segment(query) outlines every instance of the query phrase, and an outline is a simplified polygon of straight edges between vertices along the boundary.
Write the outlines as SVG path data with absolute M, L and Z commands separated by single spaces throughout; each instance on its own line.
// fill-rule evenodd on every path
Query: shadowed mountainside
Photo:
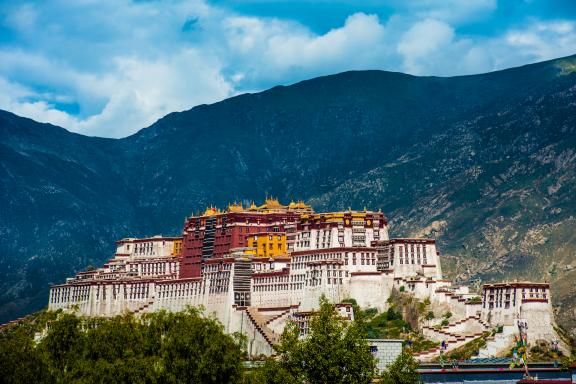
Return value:
M 567 326 L 576 315 L 575 260 L 576 79 L 575 56 L 487 74 L 451 78 L 419 77 L 380 71 L 347 72 L 247 95 L 169 115 L 132 136 L 118 140 L 86 137 L 4 112 L 0 113 L 0 284 L 0 320 L 6 320 L 46 305 L 48 287 L 90 264 L 99 265 L 111 255 L 115 240 L 121 237 L 180 233 L 183 217 L 210 204 L 223 206 L 232 200 L 261 200 L 267 193 L 283 200 L 306 198 L 316 209 L 380 208 L 390 217 L 392 235 L 426 235 L 438 238 L 448 273 L 462 281 L 470 281 L 522 277 L 553 282 L 562 320 Z

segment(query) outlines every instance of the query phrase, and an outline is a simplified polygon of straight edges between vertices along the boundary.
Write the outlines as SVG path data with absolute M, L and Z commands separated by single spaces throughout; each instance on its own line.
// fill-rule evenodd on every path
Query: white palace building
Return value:
M 182 237 L 129 238 L 118 241 L 115 255 L 103 267 L 79 273 L 62 284 L 50 288 L 49 309 L 71 311 L 87 316 L 112 316 L 127 313 L 138 314 L 160 310 L 178 311 L 188 306 L 203 306 L 206 313 L 214 314 L 229 332 L 241 332 L 248 337 L 248 353 L 252 356 L 274 354 L 274 347 L 288 320 L 299 322 L 303 335 L 307 329 L 307 319 L 318 306 L 319 298 L 323 295 L 335 304 L 342 317 L 353 319 L 353 308 L 342 301 L 353 297 L 362 308 L 386 310 L 392 290 L 396 289 L 411 293 L 420 300 L 429 298 L 437 313 L 451 311 L 451 324 L 439 327 L 440 319 L 426 322 L 421 331 L 431 339 L 447 342 L 448 349 L 453 349 L 477 337 L 487 330 L 502 324 L 504 331 L 480 353 L 490 357 L 502 352 L 512 342 L 517 320 L 527 321 L 530 326 L 528 335 L 535 339 L 556 340 L 549 285 L 545 283 L 516 282 L 484 285 L 480 294 L 470 293 L 467 287 L 456 287 L 442 276 L 440 256 L 434 240 L 426 238 L 389 238 L 387 218 L 380 212 L 356 211 L 316 213 L 302 202 L 281 205 L 277 200 L 269 199 L 262 205 L 246 207 L 235 204 L 222 211 L 211 207 L 202 214 L 186 218 Z M 419 353 L 418 358 L 424 361 L 437 356 L 439 349 Z

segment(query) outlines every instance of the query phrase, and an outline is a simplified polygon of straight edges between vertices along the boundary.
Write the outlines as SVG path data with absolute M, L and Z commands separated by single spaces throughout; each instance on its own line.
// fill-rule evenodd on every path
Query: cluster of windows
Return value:
M 135 243 L 134 246 L 134 254 L 137 255 L 152 255 L 152 256 L 156 254 L 153 244 L 153 242 L 147 242 L 143 243 Z
M 305 274 L 299 274 L 297 275 L 291 275 L 290 280 L 291 281 L 290 285 L 290 289 L 292 290 L 296 290 L 303 289 L 305 284 L 305 280 L 306 278 Z
M 362 243 L 365 242 L 366 237 L 363 235 L 353 235 L 352 238 L 353 242 L 358 242 Z
M 316 240 L 317 248 L 330 248 L 331 246 L 331 231 L 332 230 L 329 229 L 325 230 L 320 230 L 316 231 Z
M 270 269 L 268 263 L 254 263 L 253 261 L 252 266 L 252 270 L 255 271 L 266 271 Z
M 194 296 L 201 295 L 205 293 L 205 285 L 199 281 L 191 282 L 171 284 L 159 285 L 158 288 L 158 298 L 172 298 L 189 297 Z
M 137 284 L 122 285 L 123 288 L 124 298 L 133 299 L 142 299 L 150 297 L 150 285 L 143 283 L 139 283 Z M 120 293 L 120 286 L 113 285 L 113 296 L 116 300 L 116 295 Z
M 309 247 L 310 245 L 310 232 L 305 231 L 307 232 L 299 232 L 296 236 L 296 246 L 302 248 Z
M 212 272 L 204 274 L 204 279 L 210 279 L 209 293 L 219 293 L 228 292 L 229 288 L 230 278 L 230 272 L 229 270 L 230 264 L 227 264 L 228 270 L 225 270 L 216 272 Z
M 141 283 L 136 284 L 115 284 L 111 285 L 112 300 L 116 300 L 121 298 L 128 299 L 141 299 L 149 297 L 150 291 L 149 284 Z M 107 289 L 108 285 L 96 285 L 96 300 L 106 300 Z
M 96 300 L 106 300 L 108 287 L 111 287 L 111 298 L 115 300 L 123 298 L 126 299 L 140 299 L 149 297 L 150 293 L 150 285 L 142 282 L 137 284 L 121 284 L 103 285 L 99 284 L 95 286 L 95 296 Z M 88 301 L 90 296 L 90 285 L 80 285 L 51 289 L 50 302 L 53 303 L 60 303 Z
M 180 241 L 174 241 L 173 246 L 173 255 L 181 255 L 182 251 L 182 242 Z
M 230 271 L 231 269 L 232 264 L 230 263 L 224 263 L 220 264 L 213 264 L 205 265 L 204 268 L 204 272 L 206 273 L 213 272 L 226 271 Z
M 536 287 L 530 288 L 521 288 L 516 288 L 506 287 L 508 288 L 492 289 L 483 292 L 483 308 L 493 309 L 494 308 L 508 308 L 517 306 L 517 291 L 520 291 L 522 299 L 548 299 L 547 289 L 543 287 L 541 288 Z
M 308 263 L 329 260 L 342 260 L 345 265 L 376 265 L 377 259 L 376 252 L 333 252 L 329 253 L 321 253 L 297 256 L 293 256 L 292 261 L 292 268 L 295 270 L 300 270 L 305 269 Z
M 169 261 L 159 261 L 143 262 L 127 263 L 128 268 L 129 272 L 134 273 L 140 276 L 158 276 L 167 275 L 178 274 L 179 266 L 178 261 L 171 260 Z
M 382 270 L 387 269 L 394 265 L 394 249 L 395 249 L 393 245 L 388 244 L 384 247 L 379 247 L 377 255 L 377 262 L 378 270 Z
M 399 264 L 425 265 L 428 264 L 427 253 L 427 248 L 425 244 L 416 244 L 412 243 L 410 244 L 405 244 L 403 247 L 402 245 L 398 247 L 399 255 Z
M 341 264 L 331 263 L 326 263 L 328 264 L 312 265 L 311 270 L 306 272 L 306 285 L 315 286 L 322 285 L 325 278 L 328 285 L 343 284 L 343 277 L 348 277 L 348 271 L 341 271 Z
M 350 257 L 350 261 L 352 265 L 376 265 L 376 253 L 374 252 L 361 252 L 357 253 L 353 251 Z M 344 259 L 345 265 L 348 265 L 348 257 Z
M 328 253 L 319 253 L 306 255 L 296 256 L 292 256 L 292 269 L 297 270 L 305 269 L 307 264 L 310 262 L 314 262 L 326 260 L 331 260 L 336 259 L 340 260 L 344 257 L 342 252 L 330 252 Z
M 90 286 L 88 285 L 80 285 L 78 286 L 70 286 L 52 289 L 50 296 L 50 303 L 65 303 L 72 302 L 87 301 L 89 298 L 90 290 L 89 292 Z
M 547 299 L 547 293 L 545 288 L 530 288 L 528 292 L 525 288 L 522 291 L 522 298 L 524 299 L 528 297 L 528 298 L 541 299 Z
M 254 290 L 256 292 L 278 291 L 289 290 L 289 275 L 284 274 L 282 275 L 261 277 L 257 276 L 253 276 Z

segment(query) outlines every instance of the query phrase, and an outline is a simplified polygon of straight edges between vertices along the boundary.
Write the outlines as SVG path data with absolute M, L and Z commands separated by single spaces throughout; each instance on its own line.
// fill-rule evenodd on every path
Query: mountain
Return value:
M 112 254 L 115 240 L 121 237 L 179 233 L 185 216 L 210 204 L 224 206 L 232 200 L 259 201 L 266 195 L 278 196 L 281 200 L 305 199 L 318 209 L 381 208 L 390 217 L 392 235 L 426 235 L 438 238 L 448 273 L 463 282 L 523 277 L 554 282 L 555 302 L 565 326 L 575 327 L 576 289 L 573 282 L 576 277 L 576 203 L 576 56 L 560 59 L 487 74 L 447 78 L 413 76 L 381 71 L 348 72 L 236 97 L 211 105 L 202 105 L 181 113 L 172 113 L 134 135 L 118 140 L 86 137 L 4 112 L 0 113 L 0 287 L 0 320 L 6 320 L 46 305 L 48 287 L 90 264 L 99 265 Z

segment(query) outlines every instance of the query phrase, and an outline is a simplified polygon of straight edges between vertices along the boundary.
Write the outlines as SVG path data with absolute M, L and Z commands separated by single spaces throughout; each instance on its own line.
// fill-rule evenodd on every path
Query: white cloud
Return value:
M 143 128 L 149 125 L 161 117 L 171 112 L 185 110 L 195 105 L 217 101 L 229 96 L 232 92 L 232 88 L 223 78 L 220 73 L 221 65 L 217 62 L 203 57 L 202 53 L 192 49 L 187 49 L 167 59 L 150 62 L 135 58 L 118 58 L 114 89 L 110 89 L 110 99 L 101 113 L 81 121 L 73 127 L 74 130 L 92 135 L 117 136 L 125 133 L 125 127 Z
M 283 83 L 301 78 L 355 69 L 373 68 L 375 62 L 384 55 L 384 45 L 385 29 L 376 16 L 357 13 L 348 17 L 342 27 L 333 29 L 322 35 L 316 35 L 301 26 L 275 20 L 267 20 L 243 17 L 232 17 L 223 21 L 224 34 L 229 50 L 228 54 L 232 55 L 235 69 L 235 76 L 247 82 L 279 82 Z
M 514 51 L 518 57 L 527 58 L 532 61 L 552 59 L 558 57 L 570 55 L 575 53 L 576 45 L 576 23 L 569 21 L 552 21 L 546 22 L 538 21 L 530 24 L 526 27 L 522 29 L 516 29 L 508 32 L 499 42 L 505 47 Z M 501 55 L 501 57 L 508 60 L 504 62 L 510 62 L 510 55 Z
M 447 23 L 432 19 L 427 19 L 413 25 L 408 31 L 403 34 L 398 45 L 397 49 L 404 59 L 404 69 L 408 72 L 415 74 L 421 74 L 426 68 L 425 61 L 429 62 L 433 53 L 442 52 L 443 48 L 452 44 L 454 37 L 454 31 Z
M 54 108 L 49 104 L 44 101 L 39 101 L 36 99 L 47 96 L 38 93 L 19 84 L 13 83 L 0 76 L 0 109 L 7 110 L 19 115 L 31 118 L 38 121 L 47 122 L 61 126 L 71 126 L 78 121 L 66 113 L 58 110 Z
M 533 20 L 527 23 L 521 28 L 512 29 L 500 36 L 489 38 L 475 38 L 458 36 L 450 25 L 441 21 L 429 19 L 414 23 L 401 37 L 396 49 L 403 59 L 402 70 L 411 74 L 448 76 L 481 73 L 570 55 L 575 53 L 576 41 L 576 23 L 569 21 L 545 21 Z
M 381 21 L 375 14 L 355 13 L 342 20 L 342 25 L 320 35 L 294 21 L 244 15 L 197 0 L 174 0 L 169 2 L 116 0 L 84 1 L 55 0 L 49 3 L 2 4 L 0 27 L 14 32 L 14 41 L 0 39 L 0 108 L 42 121 L 53 123 L 84 134 L 118 137 L 130 134 L 172 111 L 188 109 L 197 104 L 213 102 L 241 92 L 259 90 L 277 84 L 285 84 L 317 76 L 355 69 L 385 69 L 425 75 L 454 75 L 484 72 L 574 53 L 576 45 L 576 26 L 572 20 L 529 20 L 495 37 L 465 36 L 459 34 L 459 26 L 471 20 L 480 20 L 494 11 L 497 5 L 495 0 L 430 0 L 403 3 L 403 11 Z

